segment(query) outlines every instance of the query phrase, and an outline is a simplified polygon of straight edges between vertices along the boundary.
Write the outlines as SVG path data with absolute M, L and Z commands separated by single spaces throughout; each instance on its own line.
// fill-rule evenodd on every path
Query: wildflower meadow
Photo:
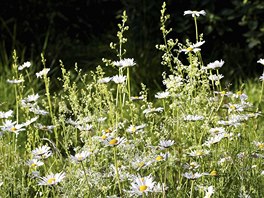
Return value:
M 225 66 L 225 60 L 221 59 L 204 62 L 202 56 L 206 38 L 199 30 L 199 19 L 207 13 L 203 11 L 185 11 L 182 16 L 193 20 L 193 39 L 182 41 L 170 37 L 171 29 L 166 26 L 170 16 L 166 10 L 166 6 L 164 2 L 160 14 L 160 28 L 164 41 L 155 48 L 163 52 L 161 66 L 167 69 L 162 75 L 162 90 L 150 96 L 151 91 L 142 83 L 139 92 L 136 93 L 131 75 L 137 66 L 137 60 L 126 56 L 126 32 L 130 30 L 126 23 L 128 18 L 125 10 L 118 25 L 117 42 L 110 43 L 110 47 L 116 54 L 116 59 L 112 60 L 107 57 L 102 57 L 102 64 L 93 71 L 85 73 L 75 65 L 75 69 L 70 71 L 66 70 L 62 60 L 58 65 L 61 71 L 60 77 L 54 75 L 46 63 L 45 55 L 41 55 L 42 63 L 41 70 L 36 71 L 34 63 L 26 61 L 21 64 L 15 50 L 13 53 L 12 74 L 1 77 L 0 126 L 0 197 L 56 197 L 63 198 L 104 197 L 111 198 L 126 197 L 193 198 L 200 197 L 245 198 L 264 197 L 264 146 L 263 105 L 264 73 L 253 86 L 251 83 L 232 87 L 225 84 L 221 68 Z M 60 83 L 60 90 L 52 90 L 51 86 L 55 79 Z M 260 67 L 264 66 L 264 59 L 256 60 Z M 114 75 L 107 75 L 106 68 L 113 71 Z

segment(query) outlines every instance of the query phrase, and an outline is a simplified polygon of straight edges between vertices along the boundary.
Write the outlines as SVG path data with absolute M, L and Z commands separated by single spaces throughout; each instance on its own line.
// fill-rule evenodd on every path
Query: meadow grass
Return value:
M 1 124 L 0 147 L 1 158 L 0 165 L 0 197 L 172 197 L 264 197 L 264 179 L 263 160 L 264 156 L 263 119 L 261 111 L 263 107 L 262 97 L 263 87 L 261 80 L 247 82 L 244 86 L 231 90 L 223 85 L 220 70 L 225 61 L 218 60 L 208 63 L 203 63 L 201 49 L 205 42 L 198 32 L 198 20 L 205 12 L 185 11 L 186 17 L 193 17 L 195 26 L 195 41 L 188 40 L 182 44 L 176 39 L 168 38 L 170 31 L 166 29 L 166 23 L 170 16 L 166 12 L 166 4 L 164 3 L 161 12 L 161 27 L 164 43 L 155 46 L 163 52 L 161 65 L 169 68 L 170 73 L 162 73 L 164 90 L 155 94 L 152 101 L 147 87 L 142 83 L 140 93 L 134 93 L 130 77 L 137 65 L 135 59 L 126 57 L 125 44 L 127 40 L 124 33 L 130 29 L 126 25 L 127 17 L 124 11 L 117 35 L 119 42 L 109 44 L 117 55 L 117 60 L 103 59 L 104 66 L 98 66 L 96 70 L 85 74 L 75 66 L 75 71 L 67 71 L 60 61 L 61 75 L 58 79 L 62 88 L 57 91 L 50 91 L 54 76 L 50 75 L 50 68 L 47 68 L 45 58 L 42 54 L 43 70 L 36 72 L 31 69 L 31 63 L 18 64 L 18 59 L 15 50 L 13 54 L 12 73 L 8 78 L 1 76 L 0 81 L 1 92 L 0 111 Z M 116 74 L 108 77 L 104 71 L 105 66 L 112 67 Z M 263 59 L 259 59 L 258 63 L 263 64 Z

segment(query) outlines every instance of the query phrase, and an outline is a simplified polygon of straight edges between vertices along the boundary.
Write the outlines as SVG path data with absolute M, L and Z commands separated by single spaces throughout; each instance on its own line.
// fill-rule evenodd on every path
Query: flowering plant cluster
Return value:
M 184 45 L 177 40 L 167 38 L 170 31 L 165 28 L 170 15 L 166 15 L 166 4 L 164 3 L 161 12 L 161 29 L 165 43 L 155 47 L 163 52 L 161 64 L 169 68 L 169 73 L 163 73 L 164 89 L 154 94 L 154 100 L 150 102 L 147 88 L 143 84 L 140 93 L 133 93 L 130 74 L 138 66 L 133 58 L 125 58 L 126 52 L 124 45 L 127 41 L 123 34 L 128 30 L 126 13 L 124 11 L 118 33 L 119 43 L 111 43 L 110 47 L 117 52 L 118 61 L 103 59 L 105 65 L 114 67 L 116 74 L 108 77 L 101 66 L 89 76 L 76 69 L 79 81 L 72 78 L 72 71 L 66 71 L 61 61 L 62 76 L 60 80 L 62 85 L 62 92 L 50 93 L 50 68 L 46 67 L 44 56 L 42 57 L 43 69 L 30 78 L 24 78 L 32 63 L 28 62 L 18 66 L 15 52 L 13 65 L 14 79 L 6 81 L 13 86 L 16 100 L 14 109 L 0 111 L 0 151 L 3 160 L 0 164 L 0 197 L 70 197 L 215 197 L 260 197 L 264 194 L 263 173 L 264 144 L 261 121 L 261 111 L 262 93 L 264 85 L 263 75 L 260 77 L 262 88 L 258 104 L 252 104 L 244 90 L 231 91 L 221 83 L 224 76 L 219 72 L 225 63 L 222 59 L 204 63 L 202 57 L 202 47 L 207 44 L 198 33 L 197 22 L 199 17 L 206 16 L 206 11 L 185 11 L 183 15 L 191 15 L 195 21 L 196 39 L 193 43 L 188 39 Z M 33 78 L 44 85 L 45 92 L 27 88 Z M 258 63 L 264 65 L 263 58 Z

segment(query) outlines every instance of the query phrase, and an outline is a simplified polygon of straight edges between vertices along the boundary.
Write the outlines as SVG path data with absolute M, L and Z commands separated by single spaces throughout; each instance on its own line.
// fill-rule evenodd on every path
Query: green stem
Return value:
M 197 19 L 195 15 L 194 17 L 195 28 L 196 38 L 196 42 L 198 42 L 198 32 Z
M 116 178 L 118 183 L 119 191 L 120 195 L 122 195 L 122 190 L 120 180 L 118 169 L 117 159 L 116 154 L 116 146 L 114 146 L 114 160 L 116 172 Z

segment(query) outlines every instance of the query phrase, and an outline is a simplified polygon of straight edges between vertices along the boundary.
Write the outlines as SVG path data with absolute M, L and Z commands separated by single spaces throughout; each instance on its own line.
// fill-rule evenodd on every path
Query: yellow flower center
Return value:
M 35 168 L 37 166 L 36 163 L 32 163 L 31 166 L 33 168 Z
M 197 151 L 196 150 L 196 155 L 199 156 L 203 155 L 203 151 L 201 150 Z
M 107 128 L 109 129 L 105 129 L 105 133 L 111 133 L 112 132 L 111 129 Z
M 226 91 L 221 91 L 220 93 L 221 95 L 225 95 L 226 93 Z
M 140 191 L 143 192 L 147 189 L 147 186 L 145 185 L 141 185 L 139 188 Z
M 49 184 L 49 185 L 54 183 L 56 179 L 55 178 L 51 178 L 47 180 L 47 184 Z
M 111 145 L 116 145 L 118 143 L 118 139 L 117 141 L 115 138 L 109 141 L 110 146 Z
M 210 175 L 213 176 L 217 176 L 217 171 L 213 170 L 214 171 L 211 171 Z
M 159 156 L 156 157 L 156 160 L 159 161 L 163 160 L 164 158 L 164 157 L 159 155 Z
M 233 105 L 230 105 L 230 109 L 235 110 L 237 108 Z
M 195 162 L 191 162 L 190 165 L 193 169 L 197 164 Z
M 259 149 L 264 149 L 264 143 L 260 143 L 258 146 Z
M 107 137 L 106 135 L 102 135 L 101 137 L 104 141 Z
M 83 159 L 84 158 L 80 155 L 77 155 L 76 157 L 78 161 L 82 161 Z
M 16 127 L 12 127 L 11 130 L 13 132 L 14 132 L 18 129 Z
M 136 127 L 133 126 L 131 129 L 132 132 L 134 133 L 136 131 Z
M 192 47 L 189 47 L 185 50 L 190 51 L 194 50 L 193 49 Z

